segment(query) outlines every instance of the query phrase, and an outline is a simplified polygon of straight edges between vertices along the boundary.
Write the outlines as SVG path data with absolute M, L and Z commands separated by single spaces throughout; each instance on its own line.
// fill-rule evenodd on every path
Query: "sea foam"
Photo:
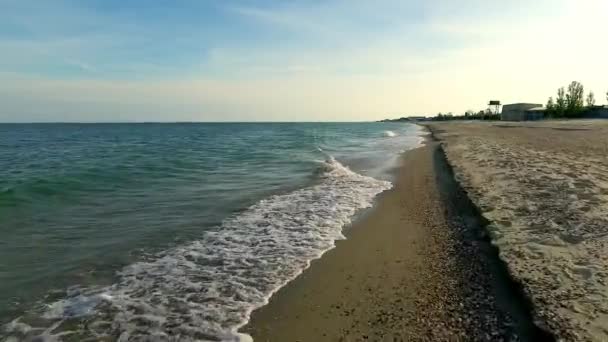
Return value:
M 68 297 L 51 304 L 37 322 L 46 321 L 46 326 L 33 327 L 17 319 L 4 327 L 9 337 L 20 339 L 26 336 L 38 335 L 41 340 L 61 340 L 63 336 L 82 339 L 114 338 L 121 341 L 146 339 L 192 341 L 197 340 L 249 341 L 250 337 L 238 333 L 238 329 L 246 324 L 252 311 L 268 302 L 271 295 L 307 268 L 311 262 L 333 247 L 336 240 L 345 238 L 342 231 L 357 211 L 371 206 L 375 195 L 392 187 L 390 183 L 355 173 L 329 156 L 322 164 L 322 171 L 316 184 L 290 193 L 271 196 L 257 203 L 238 215 L 228 218 L 217 228 L 204 234 L 201 239 L 166 251 L 147 261 L 138 262 L 124 268 L 118 275 L 119 280 L 111 286 L 99 289 L 73 289 Z M 87 323 L 78 325 L 73 324 L 74 320 Z M 64 324 L 72 328 L 61 328 Z

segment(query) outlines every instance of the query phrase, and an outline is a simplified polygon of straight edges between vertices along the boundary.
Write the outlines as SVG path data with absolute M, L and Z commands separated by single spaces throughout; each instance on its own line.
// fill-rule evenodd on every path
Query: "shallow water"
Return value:
M 236 339 L 235 330 L 245 323 L 251 310 L 263 304 L 275 290 L 297 275 L 313 260 L 342 238 L 342 229 L 359 210 L 371 206 L 375 195 L 391 187 L 391 171 L 400 152 L 420 144 L 419 128 L 404 123 L 233 124 L 56 124 L 0 125 L 0 323 L 3 327 L 0 337 L 25 338 L 39 336 L 49 339 L 76 340 L 105 337 L 131 339 L 154 337 L 164 340 Z

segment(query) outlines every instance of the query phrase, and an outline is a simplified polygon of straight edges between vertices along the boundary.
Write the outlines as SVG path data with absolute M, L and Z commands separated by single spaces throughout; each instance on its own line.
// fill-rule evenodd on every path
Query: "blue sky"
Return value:
M 371 3 L 351 1 L 279 1 L 132 1 L 57 1 L 7 0 L 3 10 L 0 36 L 8 54 L 3 62 L 3 70 L 55 78 L 134 79 L 151 79 L 197 77 L 221 78 L 272 71 L 291 71 L 312 57 L 319 58 L 336 53 L 338 49 L 363 48 L 398 25 L 415 27 L 423 23 L 426 10 L 423 5 L 394 2 L 377 13 L 369 13 Z M 424 49 L 429 43 L 422 43 L 421 39 L 431 40 L 435 38 L 412 36 L 408 38 L 409 46 Z M 346 66 L 334 69 L 336 73 L 353 71 Z
M 606 70 L 608 29 L 603 24 L 608 8 L 604 0 L 540 0 L 533 3 L 521 0 L 490 1 L 472 0 L 455 1 L 445 0 L 415 1 L 406 0 L 364 1 L 360 0 L 262 1 L 169 0 L 149 1 L 85 0 L 0 0 L 0 103 L 0 121 L 299 121 L 372 120 L 390 116 L 424 114 L 482 108 L 489 98 L 516 101 L 545 102 L 557 87 L 576 79 L 595 91 L 599 99 L 608 89 Z

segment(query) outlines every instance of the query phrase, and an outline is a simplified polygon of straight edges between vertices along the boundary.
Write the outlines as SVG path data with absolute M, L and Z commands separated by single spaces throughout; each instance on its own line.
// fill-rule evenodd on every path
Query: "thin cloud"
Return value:
M 544 102 L 558 87 L 576 78 L 599 95 L 608 88 L 602 71 L 608 58 L 608 48 L 601 44 L 608 35 L 608 26 L 601 25 L 608 3 L 601 0 L 561 0 L 530 3 L 514 0 L 497 3 L 478 0 L 452 1 L 341 1 L 272 4 L 224 7 L 221 20 L 188 17 L 173 25 L 159 26 L 155 20 L 125 20 L 132 17 L 113 13 L 99 13 L 79 3 L 57 3 L 57 8 L 31 16 L 22 10 L 38 2 L 13 0 L 14 12 L 1 12 L 0 19 L 10 18 L 11 25 L 22 25 L 22 35 L 3 34 L 0 39 L 0 101 L 7 110 L 0 113 L 0 121 L 13 121 L 17 119 L 57 121 L 82 115 L 89 119 L 186 120 L 277 120 L 281 121 L 340 120 L 376 120 L 390 114 L 425 114 L 483 108 L 488 98 L 500 98 L 503 102 L 516 101 Z M 52 22 L 63 21 L 56 28 Z

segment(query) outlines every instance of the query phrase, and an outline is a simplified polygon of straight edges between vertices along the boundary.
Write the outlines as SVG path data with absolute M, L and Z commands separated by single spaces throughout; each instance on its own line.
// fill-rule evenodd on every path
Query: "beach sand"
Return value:
M 270 303 L 254 312 L 248 325 L 241 329 L 258 341 L 336 341 L 487 340 L 534 339 L 547 337 L 532 324 L 528 305 L 504 273 L 504 266 L 497 261 L 497 254 L 484 235 L 484 223 L 454 181 L 437 143 L 429 142 L 426 146 L 405 153 L 394 188 L 381 195 L 376 206 L 346 231 L 347 239 L 339 242 L 298 277 L 271 297 Z
M 579 120 L 518 123 L 435 123 L 430 125 L 436 138 L 441 141 L 458 180 L 474 203 L 480 208 L 484 217 L 492 222 L 488 227 L 494 244 L 500 249 L 500 258 L 506 262 L 513 277 L 520 282 L 535 308 L 535 318 L 564 340 L 597 341 L 608 341 L 608 122 L 601 120 Z

